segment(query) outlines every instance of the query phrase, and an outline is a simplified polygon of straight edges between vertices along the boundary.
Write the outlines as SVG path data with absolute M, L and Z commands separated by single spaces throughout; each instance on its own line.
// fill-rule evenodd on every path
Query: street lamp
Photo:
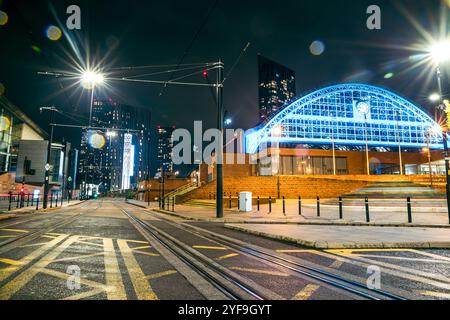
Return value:
M 443 100 L 443 95 L 441 73 L 440 64 L 450 60 L 450 41 L 442 41 L 436 43 L 432 45 L 429 52 L 433 61 L 436 66 L 436 73 L 438 84 L 438 89 L 439 99 L 436 100 L 440 103 L 438 108 L 442 111 L 445 111 L 445 104 Z M 446 188 L 447 206 L 449 218 L 450 221 L 450 178 L 449 174 L 450 169 L 449 152 L 447 140 L 448 122 L 447 117 L 445 117 L 446 124 L 442 128 L 444 150 L 446 178 Z

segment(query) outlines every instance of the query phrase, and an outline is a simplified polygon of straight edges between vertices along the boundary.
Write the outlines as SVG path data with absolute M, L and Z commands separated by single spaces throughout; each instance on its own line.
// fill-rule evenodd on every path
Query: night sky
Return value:
M 250 128 L 258 122 L 257 73 L 257 54 L 260 53 L 296 71 L 298 95 L 332 83 L 361 82 L 387 87 L 426 108 L 432 108 L 427 98 L 437 87 L 431 76 L 434 70 L 427 64 L 411 70 L 419 51 L 406 48 L 427 42 L 423 34 L 407 18 L 407 14 L 432 37 L 439 37 L 440 11 L 448 15 L 448 5 L 438 0 L 381 1 L 377 0 L 293 0 L 289 1 L 243 0 L 219 0 L 212 13 L 185 57 L 184 63 L 212 62 L 220 58 L 225 62 L 226 72 L 233 65 L 245 45 L 250 42 L 250 47 L 225 85 L 225 107 L 233 118 L 235 127 Z M 66 7 L 72 4 L 80 5 L 82 12 L 82 30 L 67 33 L 86 60 L 86 49 L 90 48 L 90 55 L 99 59 L 105 58 L 104 69 L 129 66 L 175 64 L 179 62 L 212 7 L 215 0 L 176 1 L 130 0 L 48 1 L 0 0 L 0 9 L 8 13 L 10 22 L 5 26 L 0 26 L 0 81 L 5 87 L 5 96 L 28 114 L 47 131 L 48 117 L 39 114 L 39 107 L 55 105 L 69 113 L 88 116 L 89 104 L 88 93 L 83 91 L 70 80 L 58 80 L 38 75 L 38 71 L 62 70 L 73 71 L 69 57 L 79 59 L 64 36 L 58 41 L 50 41 L 45 35 L 46 26 L 67 20 Z M 191 128 L 194 120 L 203 120 L 205 128 L 214 127 L 216 119 L 215 106 L 209 89 L 193 87 L 169 87 L 160 97 L 161 85 L 131 84 L 120 82 L 108 82 L 108 89 L 99 92 L 99 98 L 111 97 L 123 103 L 151 110 L 154 126 L 159 125 Z M 382 30 L 373 31 L 366 29 L 366 8 L 372 4 L 380 5 L 382 12 Z M 315 39 L 325 43 L 325 51 L 320 57 L 310 54 L 309 47 Z M 80 134 L 79 130 L 62 130 L 56 134 L 78 144 Z M 189 79 L 198 82 L 206 82 L 200 75 Z M 383 78 L 389 71 L 395 75 L 389 79 Z M 40 53 L 32 50 L 31 45 L 39 46 Z M 445 81 L 448 72 L 444 67 Z M 72 122 L 62 118 L 58 121 Z

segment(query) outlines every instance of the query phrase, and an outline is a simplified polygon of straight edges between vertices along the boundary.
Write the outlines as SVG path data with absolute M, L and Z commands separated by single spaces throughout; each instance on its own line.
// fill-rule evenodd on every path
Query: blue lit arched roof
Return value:
M 246 132 L 246 149 L 248 153 L 256 153 L 262 144 L 274 142 L 284 143 L 311 144 L 318 144 L 323 145 L 332 144 L 333 136 L 336 145 L 355 146 L 366 146 L 366 140 L 370 147 L 397 147 L 400 141 L 402 148 L 423 148 L 429 144 L 432 149 L 442 149 L 442 134 L 437 123 L 416 105 L 411 102 L 388 90 L 378 87 L 369 85 L 352 83 L 330 86 L 311 93 L 301 98 L 284 108 L 270 120 L 259 127 Z

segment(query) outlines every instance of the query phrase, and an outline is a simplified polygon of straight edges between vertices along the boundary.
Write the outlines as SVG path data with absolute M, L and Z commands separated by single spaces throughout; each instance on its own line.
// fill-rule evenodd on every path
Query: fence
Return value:
M 15 194 L 10 193 L 6 195 L 0 195 L 0 210 L 6 211 L 10 211 L 15 209 L 26 208 L 32 208 L 38 210 L 43 208 L 43 201 L 44 203 L 43 195 L 21 193 Z M 48 197 L 47 208 L 56 208 L 62 206 L 64 202 L 68 203 L 72 200 L 77 200 L 69 196 L 63 197 L 62 192 L 52 192 Z

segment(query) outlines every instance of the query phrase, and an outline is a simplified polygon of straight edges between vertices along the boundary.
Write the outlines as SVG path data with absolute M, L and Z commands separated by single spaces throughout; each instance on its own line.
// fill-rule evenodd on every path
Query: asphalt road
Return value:
M 189 226 L 205 229 L 262 248 L 269 249 L 275 253 L 286 255 L 350 280 L 366 283 L 368 276 L 368 268 L 380 267 L 380 289 L 409 298 L 422 299 L 450 299 L 450 252 L 445 250 L 345 250 L 325 251 L 311 250 L 226 229 L 219 223 L 188 222 L 155 213 L 127 204 L 122 200 L 98 200 L 44 214 L 26 215 L 0 223 L 0 300 L 68 299 L 119 300 L 169 300 L 180 299 L 197 300 L 226 298 L 223 293 L 177 256 L 134 222 L 124 213 L 128 212 L 181 242 L 187 251 L 193 250 L 225 269 L 272 298 L 306 300 L 352 300 L 361 298 L 334 286 L 232 249 L 192 231 Z

